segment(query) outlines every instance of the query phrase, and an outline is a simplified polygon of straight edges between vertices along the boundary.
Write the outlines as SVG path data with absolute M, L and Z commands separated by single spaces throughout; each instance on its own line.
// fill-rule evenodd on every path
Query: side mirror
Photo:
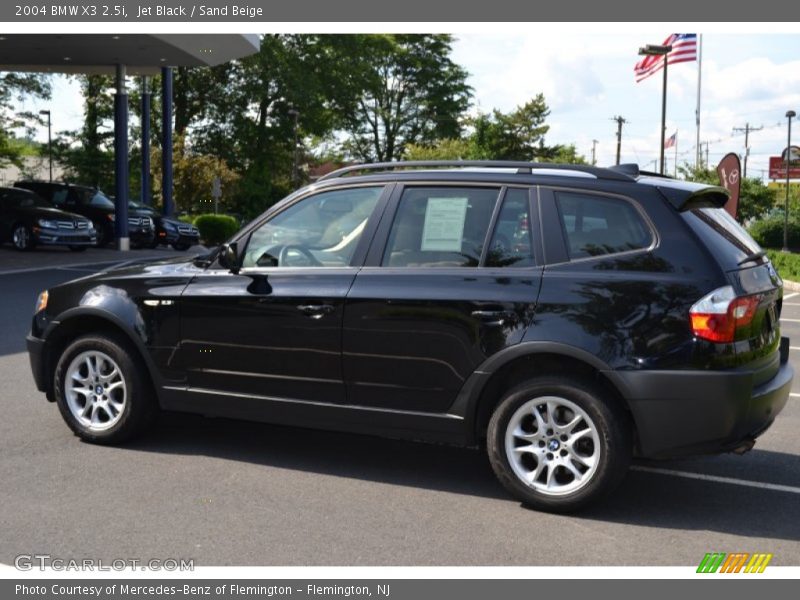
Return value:
M 220 265 L 235 274 L 239 272 L 239 260 L 236 243 L 228 244 L 226 243 L 221 246 L 218 255 L 218 261 Z

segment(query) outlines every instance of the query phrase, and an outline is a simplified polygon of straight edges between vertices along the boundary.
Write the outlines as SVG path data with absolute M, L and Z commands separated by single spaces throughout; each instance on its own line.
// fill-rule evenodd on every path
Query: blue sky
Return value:
M 634 162 L 651 169 L 658 154 L 661 101 L 661 74 L 636 84 L 632 75 L 638 48 L 645 43 L 660 43 L 670 34 L 634 33 L 589 34 L 566 29 L 537 27 L 539 34 L 457 34 L 453 58 L 471 73 L 470 82 L 475 91 L 473 111 L 510 110 L 542 91 L 550 107 L 548 143 L 575 143 L 580 153 L 590 157 L 593 139 L 597 139 L 597 160 L 600 165 L 613 164 L 616 145 L 614 115 L 621 115 L 628 121 L 623 128 L 622 162 Z M 766 169 L 769 155 L 776 155 L 786 146 L 786 110 L 793 109 L 800 113 L 800 34 L 738 34 L 712 33 L 703 35 L 703 77 L 701 141 L 710 141 L 709 160 L 714 165 L 726 152 L 744 153 L 744 135 L 731 131 L 748 123 L 765 129 L 751 134 L 748 174 L 757 177 Z M 667 136 L 678 130 L 678 162 L 694 162 L 697 63 L 683 63 L 669 68 Z M 82 106 L 77 87 L 60 77 L 55 85 L 53 99 L 46 103 L 25 102 L 27 109 L 52 108 L 53 126 L 56 131 L 80 127 Z M 667 153 L 670 171 L 675 155 L 671 148 Z M 800 142 L 800 125 L 794 138 Z M 47 139 L 43 130 L 38 139 Z

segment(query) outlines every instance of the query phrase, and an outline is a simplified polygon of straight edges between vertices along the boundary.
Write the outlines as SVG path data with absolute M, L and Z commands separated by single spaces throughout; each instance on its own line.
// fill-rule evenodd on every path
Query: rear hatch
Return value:
M 783 283 L 765 253 L 744 229 L 721 207 L 724 203 L 724 198 L 705 193 L 703 199 L 690 197 L 679 209 L 682 218 L 690 227 L 725 272 L 735 299 L 738 317 L 732 335 L 737 365 L 756 371 L 756 385 L 771 378 L 778 370 L 781 362 L 779 321 L 782 307 Z

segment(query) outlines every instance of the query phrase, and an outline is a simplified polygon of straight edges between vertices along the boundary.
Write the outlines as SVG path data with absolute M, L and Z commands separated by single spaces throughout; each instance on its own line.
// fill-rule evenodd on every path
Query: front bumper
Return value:
M 155 234 L 153 229 L 138 228 L 132 227 L 128 231 L 130 242 L 139 245 L 147 245 L 153 242 Z
M 96 234 L 94 230 L 88 231 L 66 232 L 58 230 L 42 229 L 44 228 L 33 231 L 37 245 L 55 245 L 78 246 L 92 246 L 96 244 Z
M 199 234 L 194 234 L 168 230 L 159 230 L 157 235 L 158 237 L 158 242 L 162 244 L 171 244 L 186 245 L 190 246 L 199 244 Z
M 789 398 L 794 373 L 790 364 L 782 360 L 777 372 L 770 380 L 754 385 L 754 373 L 750 371 L 615 371 L 606 373 L 627 398 L 638 433 L 638 451 L 643 458 L 663 458 L 729 451 L 758 436 L 768 429 Z
M 44 350 L 45 341 L 29 334 L 26 338 L 27 348 L 32 372 L 35 384 L 37 388 L 40 392 L 48 392 L 45 369 Z

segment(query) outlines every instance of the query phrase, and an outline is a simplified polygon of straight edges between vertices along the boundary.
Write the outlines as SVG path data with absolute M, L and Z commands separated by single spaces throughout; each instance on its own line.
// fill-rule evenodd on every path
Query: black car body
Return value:
M 0 187 L 0 243 L 10 241 L 18 250 L 29 250 L 38 245 L 62 245 L 74 250 L 81 250 L 96 244 L 96 233 L 90 221 L 82 216 L 57 209 L 31 191 L 16 188 Z
M 115 204 L 98 189 L 86 186 L 56 182 L 32 181 L 19 181 L 14 184 L 15 187 L 31 190 L 58 208 L 84 216 L 92 222 L 97 233 L 97 246 L 106 246 L 114 240 L 115 234 L 114 222 L 115 218 Z M 132 247 L 146 247 L 151 245 L 155 235 L 153 222 L 149 215 L 135 211 L 129 211 L 128 219 L 129 225 L 129 237 Z
M 620 479 L 631 455 L 653 458 L 746 449 L 768 428 L 787 401 L 793 375 L 788 361 L 788 339 L 780 337 L 782 282 L 756 243 L 724 212 L 725 190 L 639 173 L 637 168 L 544 167 L 523 163 L 488 163 L 495 169 L 399 169 L 397 164 L 356 176 L 332 175 L 293 194 L 248 225 L 206 260 L 172 260 L 108 271 L 51 289 L 35 316 L 28 344 L 37 388 L 61 404 L 64 363 L 89 342 L 73 341 L 87 331 L 106 332 L 142 365 L 136 373 L 152 383 L 161 409 L 467 445 L 486 443 L 497 475 L 511 492 L 540 509 L 567 510 L 581 506 Z M 115 423 L 108 435 L 65 419 L 77 434 L 94 442 L 115 441 L 128 434 Z
M 130 210 L 139 214 L 145 214 L 151 217 L 155 224 L 155 236 L 152 242 L 152 248 L 161 245 L 169 245 L 178 250 L 183 251 L 199 243 L 200 238 L 198 229 L 191 224 L 161 214 L 151 206 L 131 201 L 129 205 Z

